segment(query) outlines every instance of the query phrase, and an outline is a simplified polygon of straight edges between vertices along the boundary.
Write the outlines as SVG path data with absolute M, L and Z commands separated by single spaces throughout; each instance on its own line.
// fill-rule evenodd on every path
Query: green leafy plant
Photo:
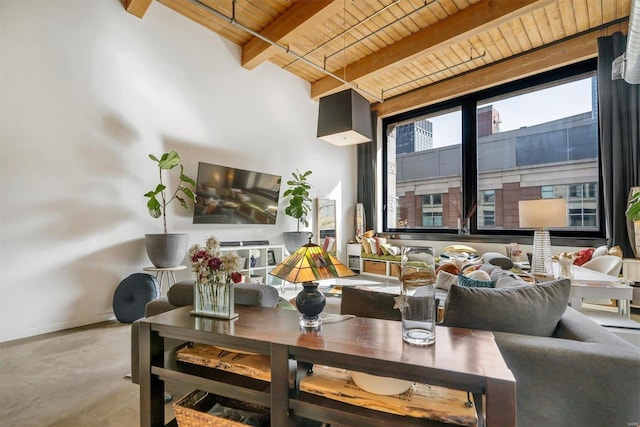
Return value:
M 311 210 L 311 204 L 312 200 L 309 194 L 312 187 L 307 180 L 312 171 L 309 170 L 301 174 L 296 168 L 296 172 L 292 173 L 293 179 L 287 181 L 288 189 L 282 194 L 286 197 L 290 197 L 289 204 L 285 209 L 286 216 L 287 215 L 297 219 L 297 231 L 300 232 L 300 223 L 304 223 L 305 227 L 309 226 L 307 218 Z
M 629 220 L 634 221 L 640 221 L 640 192 L 635 192 L 631 198 L 625 214 Z
M 184 209 L 190 209 L 185 199 L 194 201 L 195 197 L 193 191 L 196 185 L 195 181 L 183 173 L 183 167 L 180 163 L 180 158 L 177 152 L 171 151 L 162 155 L 160 159 L 149 153 L 149 158 L 157 163 L 159 174 L 159 183 L 154 190 L 147 192 L 144 196 L 149 198 L 147 206 L 150 215 L 154 218 L 158 218 L 162 215 L 164 228 L 164 234 L 167 234 L 166 215 L 166 207 L 176 199 Z M 163 182 L 163 171 L 175 168 L 176 166 L 180 166 L 180 181 L 177 188 L 173 194 L 168 198 L 166 194 L 166 187 Z

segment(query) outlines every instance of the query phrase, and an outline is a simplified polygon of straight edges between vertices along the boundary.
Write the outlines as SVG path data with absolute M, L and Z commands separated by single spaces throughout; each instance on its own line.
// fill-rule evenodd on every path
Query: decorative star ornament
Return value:
M 406 295 L 400 295 L 393 298 L 395 302 L 393 308 L 402 311 L 403 307 L 404 308 L 410 307 L 409 306 Z

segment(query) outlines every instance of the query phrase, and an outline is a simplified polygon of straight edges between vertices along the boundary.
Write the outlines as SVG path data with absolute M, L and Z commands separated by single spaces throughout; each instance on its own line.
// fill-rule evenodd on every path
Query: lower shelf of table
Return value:
M 290 382 L 289 409 L 302 418 L 343 425 L 353 425 L 388 426 L 400 423 L 404 426 L 477 425 L 476 409 L 466 405 L 468 396 L 466 392 L 419 384 L 406 393 L 389 397 L 372 394 L 360 389 L 353 383 L 347 370 L 315 364 L 313 376 L 302 376 L 297 390 L 294 384 Z M 177 362 L 169 356 L 165 362 L 166 368 L 153 367 L 151 372 L 165 380 L 171 380 L 192 385 L 196 388 L 215 394 L 265 406 L 271 406 L 271 386 L 264 368 L 270 365 L 262 360 L 265 356 L 231 355 L 200 345 L 180 350 L 182 359 L 188 358 L 190 362 L 181 361 Z M 261 379 L 249 377 L 250 373 L 257 374 Z M 231 366 L 235 358 L 239 366 Z M 259 363 L 251 363 L 255 358 Z

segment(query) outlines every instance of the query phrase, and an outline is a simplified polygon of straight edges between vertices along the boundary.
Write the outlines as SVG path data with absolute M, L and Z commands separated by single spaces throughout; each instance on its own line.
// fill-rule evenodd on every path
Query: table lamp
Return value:
M 300 324 L 303 328 L 318 328 L 321 324 L 320 314 L 324 309 L 326 301 L 325 296 L 317 290 L 318 284 L 313 280 L 318 280 L 352 276 L 356 274 L 319 246 L 311 243 L 312 233 L 308 233 L 309 242 L 298 249 L 269 273 L 274 276 L 295 284 L 301 283 L 303 288 L 296 297 L 296 309 L 301 313 Z
M 531 263 L 531 270 L 532 274 L 552 275 L 551 253 L 550 236 L 546 228 L 553 227 L 567 227 L 567 205 L 565 199 L 539 199 L 533 200 L 519 201 L 519 222 L 520 228 L 535 228 L 533 243 L 533 251 Z

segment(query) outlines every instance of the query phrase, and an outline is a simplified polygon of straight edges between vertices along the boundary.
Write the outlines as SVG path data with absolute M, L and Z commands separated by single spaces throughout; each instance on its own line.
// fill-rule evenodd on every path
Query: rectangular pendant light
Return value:
M 373 141 L 373 132 L 371 118 L 370 103 L 353 89 L 348 89 L 319 99 L 319 107 L 317 137 L 322 140 L 338 146 L 345 146 Z

